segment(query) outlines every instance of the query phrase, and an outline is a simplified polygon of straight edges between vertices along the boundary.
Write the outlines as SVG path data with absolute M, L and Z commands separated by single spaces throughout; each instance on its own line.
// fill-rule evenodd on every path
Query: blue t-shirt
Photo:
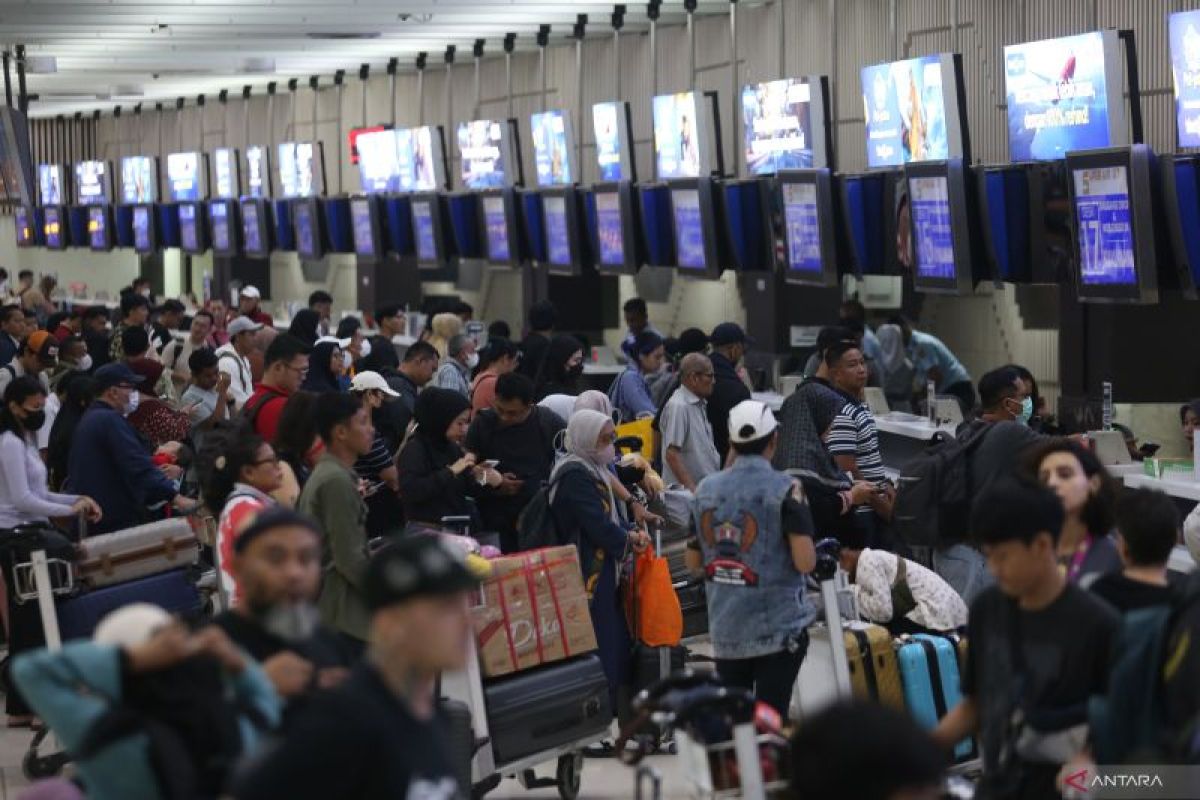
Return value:
M 941 340 L 929 334 L 914 330 L 908 348 L 909 356 L 913 363 L 914 374 L 923 384 L 930 369 L 936 367 L 941 371 L 941 377 L 936 386 L 937 392 L 942 392 L 948 387 L 958 383 L 970 382 L 970 376 L 966 369 Z

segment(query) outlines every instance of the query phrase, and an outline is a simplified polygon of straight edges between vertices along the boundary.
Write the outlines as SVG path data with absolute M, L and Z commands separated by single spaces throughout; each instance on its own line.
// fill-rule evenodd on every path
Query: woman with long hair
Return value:
M 315 418 L 316 392 L 298 391 L 287 400 L 282 410 L 276 434 L 272 443 L 281 460 L 283 479 L 281 488 L 273 494 L 279 503 L 288 507 L 295 507 L 301 491 L 323 450 L 323 444 L 317 434 Z
M 86 410 L 96 398 L 96 381 L 89 375 L 83 372 L 72 372 L 62 377 L 59 386 L 60 392 L 65 389 L 65 398 L 51 428 L 47 451 L 47 463 L 50 487 L 56 491 L 61 488 L 67 476 L 70 448 L 74 432 Z
M 480 359 L 477 372 L 471 384 L 470 395 L 472 410 L 476 412 L 491 407 L 495 397 L 496 382 L 499 376 L 516 370 L 520 357 L 519 346 L 507 339 L 493 338 L 479 352 Z
M 583 371 L 583 345 L 576 337 L 566 334 L 558 334 L 553 337 L 548 345 L 540 373 L 536 382 L 538 387 L 537 396 L 539 400 L 553 394 L 562 394 L 577 396 L 581 389 L 581 378 Z

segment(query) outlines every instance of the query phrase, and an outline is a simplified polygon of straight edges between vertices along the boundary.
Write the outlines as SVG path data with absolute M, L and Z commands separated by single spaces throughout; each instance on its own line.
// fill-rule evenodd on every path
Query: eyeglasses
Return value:
M 309 366 L 301 367 L 295 367 L 289 364 L 284 364 L 285 369 L 296 372 L 301 375 L 306 375 L 309 371 Z
M 278 465 L 281 459 L 278 455 L 276 455 L 269 458 L 253 461 L 250 465 L 256 467 L 267 464 Z

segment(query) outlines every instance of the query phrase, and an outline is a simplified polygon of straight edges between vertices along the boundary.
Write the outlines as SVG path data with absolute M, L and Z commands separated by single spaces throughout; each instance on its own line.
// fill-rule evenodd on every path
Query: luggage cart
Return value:
M 595 734 L 506 763 L 497 763 L 493 747 L 482 678 L 474 637 L 470 638 L 466 669 L 443 674 L 441 682 L 441 697 L 463 703 L 469 709 L 474 745 L 471 760 L 471 797 L 480 798 L 497 786 L 505 776 L 516 777 L 526 789 L 555 787 L 562 800 L 575 800 L 580 791 L 583 762 L 583 748 L 602 741 L 609 735 L 609 726 Z M 555 763 L 555 778 L 538 777 L 534 768 L 549 763 Z
M 57 651 L 62 644 L 54 598 L 58 596 L 69 596 L 75 592 L 74 565 L 61 559 L 49 559 L 44 550 L 36 550 L 30 556 L 30 561 L 14 565 L 14 595 L 22 602 L 37 601 L 47 649 Z M 72 758 L 59 747 L 48 726 L 36 731 L 22 759 L 22 773 L 31 781 L 58 776 Z M 43 755 L 40 751 L 44 744 L 49 752 Z

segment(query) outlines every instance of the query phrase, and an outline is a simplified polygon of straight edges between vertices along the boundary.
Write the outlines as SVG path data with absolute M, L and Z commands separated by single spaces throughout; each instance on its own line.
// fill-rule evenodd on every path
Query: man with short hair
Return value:
M 123 296 L 121 300 L 121 308 L 122 320 L 115 330 L 110 342 L 109 361 L 122 361 L 125 357 L 123 339 L 125 332 L 131 329 L 145 329 L 148 321 L 151 307 L 148 299 L 141 294 L 130 293 Z
M 94 306 L 84 309 L 82 319 L 82 335 L 93 361 L 93 365 L 98 368 L 110 362 L 111 358 L 110 354 L 109 315 L 108 310 L 103 306 Z M 0 335 L 0 350 L 7 336 Z
M 1090 585 L 1089 590 L 1123 613 L 1150 606 L 1170 604 L 1184 589 L 1186 581 L 1182 575 L 1168 571 L 1167 564 L 1179 537 L 1180 520 L 1177 508 L 1172 498 L 1156 490 L 1127 487 L 1117 498 L 1115 508 L 1118 547 L 1124 566 L 1123 572 L 1103 574 Z
M 730 412 L 738 403 L 751 399 L 751 392 L 736 371 L 751 342 L 739 324 L 725 321 L 714 328 L 709 338 L 712 348 L 709 356 L 715 376 L 712 394 L 707 400 L 707 414 L 713 430 L 715 446 L 722 459 L 727 459 L 729 451 L 728 421 Z
M 20 307 L 15 305 L 0 307 L 0 360 L 0 364 L 7 364 L 15 358 L 19 349 L 21 341 L 25 336 L 24 316 Z
M 157 353 L 162 353 L 167 346 L 175 340 L 171 332 L 179 329 L 186 309 L 182 302 L 173 298 L 165 301 L 158 309 L 157 319 L 151 322 L 152 331 L 151 340 Z
M 634 297 L 626 301 L 622 306 L 624 318 L 627 326 L 626 338 L 636 337 L 640 332 L 649 331 L 663 338 L 662 334 L 648 321 L 648 308 L 645 300 L 639 297 Z
M 1110 653 L 1120 617 L 1110 606 L 1067 580 L 1058 563 L 1057 544 L 1064 521 L 1063 503 L 1050 489 L 1031 482 L 1001 478 L 975 499 L 970 528 L 985 554 L 997 584 L 982 591 L 969 608 L 967 663 L 960 677 L 963 700 L 941 720 L 933 735 L 947 751 L 967 737 L 977 734 L 984 772 L 978 788 L 989 798 L 1058 798 L 1055 782 L 1061 767 L 1083 749 L 1087 740 L 1087 706 L 1090 695 L 1105 693 Z
M 143 379 L 122 362 L 98 368 L 93 377 L 96 384 L 97 398 L 82 417 L 72 437 L 66 485 L 71 492 L 91 496 L 103 510 L 103 518 L 89 529 L 89 534 L 102 534 L 138 525 L 147 521 L 147 507 L 168 500 L 177 511 L 187 513 L 196 507 L 196 501 L 179 494 L 176 486 L 151 459 L 135 430 L 124 417 L 133 410 L 132 399 Z
M 63 316 L 53 331 L 53 335 L 61 342 L 70 336 L 81 336 L 82 332 L 82 326 L 83 308 L 76 306 Z
M 472 632 L 468 596 L 479 585 L 461 557 L 435 536 L 412 536 L 388 545 L 371 561 L 364 583 L 369 604 L 370 645 L 365 659 L 339 688 L 317 699 L 291 729 L 285 741 L 247 772 L 233 793 L 239 800 L 323 800 L 334 797 L 344 800 L 400 799 L 449 800 L 470 795 L 471 786 L 458 786 L 456 758 L 447 747 L 442 719 L 437 710 L 437 680 L 441 674 L 465 668 Z
M 50 394 L 49 372 L 57 365 L 59 350 L 58 341 L 47 331 L 39 330 L 22 341 L 16 357 L 8 364 L 0 367 L 0 397 L 2 397 L 9 384 L 18 377 L 27 375 L 36 377 Z
M 881 345 L 877 336 L 867 323 L 866 308 L 857 298 L 843 300 L 839 312 L 839 321 L 841 325 L 857 332 L 861 331 L 863 353 L 867 360 L 869 372 L 873 378 L 881 367 L 883 354 Z
M 196 350 L 209 347 L 209 337 L 216 323 L 211 312 L 206 310 L 199 310 L 193 316 L 187 337 L 183 339 L 172 339 L 162 350 L 161 359 L 177 392 L 182 392 L 191 377 L 189 365 L 191 356 Z
M 564 420 L 535 404 L 535 387 L 528 377 L 515 371 L 498 376 L 492 408 L 479 411 L 475 416 L 467 433 L 465 450 L 476 454 L 480 461 L 495 460 L 503 481 L 497 488 L 484 488 L 476 499 L 485 530 L 499 531 L 503 553 L 517 552 L 518 546 L 515 523 L 518 515 L 544 481 L 548 480 L 555 461 L 555 438 L 565 427 Z
M 230 567 L 240 593 L 240 603 L 216 616 L 212 622 L 226 632 L 231 640 L 258 661 L 285 704 L 284 726 L 286 730 L 318 690 L 330 689 L 342 683 L 354 661 L 332 632 L 320 625 L 316 602 L 321 586 L 321 531 L 310 518 L 285 508 L 271 508 L 257 514 L 235 539 Z
M 934 381 L 937 394 L 952 395 L 957 399 L 964 417 L 971 413 L 976 402 L 976 393 L 966 368 L 940 339 L 930 334 L 914 329 L 910 321 L 901 315 L 888 320 L 900 326 L 905 345 L 914 370 L 914 380 L 923 386 L 927 379 Z
M 258 288 L 252 285 L 246 285 L 240 290 L 238 310 L 239 315 L 246 317 L 260 326 L 273 327 L 273 321 L 272 316 L 261 309 L 261 293 Z
M 707 415 L 706 400 L 713 393 L 714 373 L 711 361 L 705 355 L 695 353 L 684 356 L 680 368 L 680 384 L 666 404 L 659 419 L 664 468 L 663 478 L 668 485 L 679 484 L 694 492 L 699 482 L 705 477 L 721 470 L 721 458 L 715 446 L 712 427 Z
M 211 349 L 203 348 L 193 351 L 189 358 L 190 383 L 183 392 L 179 404 L 188 411 L 192 427 L 192 436 L 195 449 L 199 450 L 205 432 L 230 418 L 232 402 L 228 393 L 230 382 L 229 374 L 219 372 L 217 355 Z
M 130 289 L 130 293 L 136 295 L 144 297 L 152 307 L 153 304 L 153 298 L 150 278 L 139 276 L 133 279 Z
M 330 335 L 331 330 L 330 326 L 333 298 L 327 291 L 317 290 L 310 294 L 307 305 L 309 309 L 317 312 L 319 316 L 318 329 L 318 337 Z
M 355 463 L 370 450 L 375 433 L 369 415 L 359 399 L 346 394 L 329 392 L 319 395 L 314 412 L 324 451 L 303 489 L 296 509 L 313 518 L 325 533 L 322 557 L 325 578 L 319 601 L 322 622 L 337 631 L 353 653 L 361 653 L 367 640 L 370 626 L 364 591 L 364 581 L 367 563 L 366 507 L 359 491 L 359 480 L 354 470 Z
M 375 315 L 375 323 L 380 335 L 385 337 L 390 341 L 396 336 L 406 334 L 406 321 L 402 308 L 398 305 L 393 304 L 376 310 Z
M 242 413 L 256 433 L 266 441 L 271 442 L 275 439 L 281 414 L 289 397 L 299 390 L 309 368 L 310 348 L 303 342 L 288 334 L 280 334 L 268 346 L 264 355 L 264 370 L 262 380 L 243 406 Z
M 975 450 L 968 455 L 973 486 L 981 490 L 994 479 L 1011 474 L 1017 465 L 1019 455 L 1031 445 L 1047 438 L 1027 426 L 1032 413 L 1032 400 L 1029 390 L 1017 371 L 1011 367 L 1001 367 L 982 376 L 977 386 L 982 410 L 977 419 L 966 422 L 959 428 L 958 437 L 964 440 L 978 434 L 984 435 Z
M 248 316 L 239 316 L 230 322 L 227 328 L 229 342 L 217 350 L 220 371 L 230 376 L 230 395 L 234 402 L 236 410 L 241 410 L 254 391 L 252 370 L 248 357 L 255 347 L 255 335 L 264 325 L 254 321 Z
M 839 470 L 850 474 L 855 481 L 866 481 L 878 488 L 870 503 L 857 509 L 862 529 L 870 532 L 867 544 L 873 548 L 886 545 L 874 535 L 891 516 L 895 492 L 884 470 L 875 421 L 863 398 L 868 372 L 865 356 L 857 344 L 850 342 L 837 342 L 826 349 L 824 359 L 833 387 L 847 400 L 832 422 L 826 445 Z
M 470 393 L 471 372 L 478 364 L 478 356 L 474 339 L 464 334 L 457 334 L 450 338 L 447 347 L 447 355 L 439 367 L 432 385 L 458 392 L 469 399 Z
M 419 391 L 431 382 L 438 366 L 438 352 L 429 342 L 416 342 L 408 347 L 398 370 L 382 372 L 389 386 L 399 394 L 398 400 L 383 406 L 378 417 L 378 423 L 393 450 L 397 450 L 403 439 L 413 415 Z

